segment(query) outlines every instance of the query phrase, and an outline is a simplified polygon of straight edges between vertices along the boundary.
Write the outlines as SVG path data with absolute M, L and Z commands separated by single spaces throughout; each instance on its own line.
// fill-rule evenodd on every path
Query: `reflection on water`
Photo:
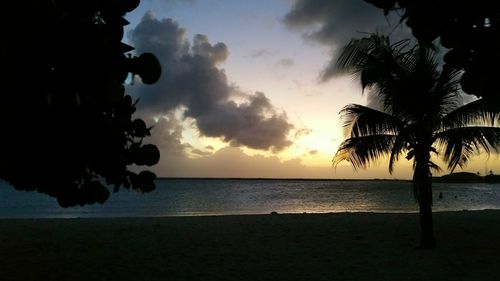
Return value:
M 106 204 L 66 209 L 60 208 L 52 198 L 37 193 L 16 191 L 5 183 L 0 181 L 0 217 L 111 217 L 156 216 L 211 215 L 244 214 L 268 214 L 274 211 L 280 213 L 300 213 L 355 212 L 418 212 L 418 206 L 413 197 L 410 182 L 400 181 L 317 181 L 295 180 L 158 180 L 156 190 L 149 194 L 139 194 L 133 191 L 123 190 L 112 195 Z M 500 184 L 453 184 L 439 183 L 434 185 L 434 211 L 493 209 L 500 209 Z M 443 195 L 442 199 L 437 198 L 439 193 Z

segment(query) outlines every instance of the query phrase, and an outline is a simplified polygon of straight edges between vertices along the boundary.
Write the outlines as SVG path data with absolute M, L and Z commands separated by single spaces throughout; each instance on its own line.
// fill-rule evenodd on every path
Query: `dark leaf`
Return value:
M 143 163 L 143 165 L 152 166 L 158 163 L 160 158 L 160 153 L 158 149 L 155 145 L 150 144 L 146 144 L 140 149 L 141 159 L 141 163 Z
M 149 171 L 143 171 L 139 173 L 138 178 L 138 189 L 143 192 L 150 192 L 155 189 L 155 184 L 154 182 L 156 178 L 155 174 Z

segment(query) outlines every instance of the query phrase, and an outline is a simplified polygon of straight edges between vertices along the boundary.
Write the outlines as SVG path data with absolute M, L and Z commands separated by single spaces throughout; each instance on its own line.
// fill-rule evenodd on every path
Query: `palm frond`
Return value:
M 351 42 L 343 48 L 339 57 L 336 63 L 336 69 L 342 73 L 348 73 L 360 78 L 362 89 L 376 85 L 387 71 L 388 66 L 394 64 L 395 58 L 388 37 L 376 34 L 373 34 L 369 37 L 351 40 Z
M 399 54 L 395 54 L 396 60 L 388 67 L 386 66 L 383 73 L 386 72 L 385 76 L 381 77 L 376 85 L 377 92 L 383 101 L 384 106 L 384 110 L 402 119 L 408 120 L 413 119 L 422 112 L 421 108 L 425 108 L 422 95 L 427 93 L 430 88 L 434 85 L 433 75 L 429 75 L 428 70 L 433 68 L 429 58 L 422 58 L 422 54 L 427 54 L 417 49 L 413 51 Z
M 489 103 L 482 99 L 480 99 L 457 108 L 442 117 L 440 121 L 437 125 L 437 130 L 442 131 L 453 128 L 470 126 L 473 125 L 486 124 L 492 126 L 497 126 L 500 122 L 500 106 L 496 104 Z
M 394 80 L 384 80 L 381 86 L 381 91 L 384 96 L 386 106 L 392 114 L 408 121 L 417 122 L 425 116 L 430 116 L 429 111 L 434 110 L 434 107 L 439 106 L 440 102 L 433 101 L 433 90 L 436 89 L 440 75 L 436 69 L 437 65 L 434 54 L 431 50 L 423 48 L 417 48 L 412 52 L 405 53 L 404 60 L 401 64 L 399 74 L 395 75 Z M 394 68 L 394 71 L 399 69 Z
M 367 61 L 374 57 L 374 52 L 380 52 L 381 49 L 387 49 L 389 44 L 388 43 L 388 38 L 384 36 L 376 36 L 372 35 L 372 36 L 359 39 L 353 39 L 343 48 L 339 57 L 337 60 L 336 66 L 338 70 L 344 72 L 351 73 L 367 65 Z
M 475 126 L 473 127 L 466 127 L 450 129 L 436 134 L 434 139 L 437 143 L 437 149 L 442 153 L 444 161 L 448 162 L 448 170 L 453 171 L 457 166 L 464 167 L 470 158 L 474 153 L 478 153 L 482 150 L 489 154 L 491 150 L 498 152 L 500 151 L 500 127 Z
M 383 156 L 390 154 L 395 137 L 394 135 L 372 135 L 368 136 L 349 138 L 343 141 L 332 160 L 333 167 L 336 167 L 340 162 L 345 161 L 349 162 L 355 170 L 361 169 L 365 169 L 370 166 L 371 163 L 375 162 Z
M 408 126 L 400 130 L 394 141 L 394 143 L 390 154 L 389 163 L 389 173 L 392 174 L 394 170 L 395 163 L 398 161 L 400 156 L 406 152 L 409 153 L 413 139 L 413 126 Z M 407 155 L 407 159 L 410 160 L 408 156 Z
M 447 67 L 445 67 L 441 72 L 436 81 L 435 87 L 432 90 L 431 95 L 432 99 L 431 103 L 434 107 L 432 110 L 435 116 L 436 120 L 441 118 L 450 112 L 461 106 L 462 106 L 460 97 L 459 99 L 460 79 L 461 71 Z
M 439 165 L 438 165 L 432 161 L 430 161 L 429 164 L 429 166 L 431 169 L 432 170 L 439 173 L 440 172 L 442 172 L 442 170 Z
M 340 112 L 344 128 L 347 129 L 347 135 L 351 137 L 351 138 L 361 136 L 384 134 L 397 134 L 404 124 L 398 119 L 391 115 L 381 111 L 357 104 L 351 104 L 344 107 Z

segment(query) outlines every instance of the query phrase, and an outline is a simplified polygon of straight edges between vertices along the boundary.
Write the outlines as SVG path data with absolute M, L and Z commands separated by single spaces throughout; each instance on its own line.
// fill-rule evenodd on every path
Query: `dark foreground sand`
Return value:
M 197 217 L 105 219 L 0 220 L 0 280 L 177 280 L 181 281 L 230 280 L 479 280 L 500 280 L 500 211 L 482 211 L 476 212 L 435 213 L 435 224 L 438 247 L 434 250 L 416 250 L 419 234 L 417 214 L 360 214 L 288 215 Z

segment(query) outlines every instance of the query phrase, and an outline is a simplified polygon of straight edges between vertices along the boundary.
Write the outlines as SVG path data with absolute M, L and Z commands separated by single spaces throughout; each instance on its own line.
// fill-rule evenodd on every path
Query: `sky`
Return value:
M 317 0 L 142 0 L 140 6 L 125 16 L 129 22 L 123 41 L 135 47 L 137 54 L 148 52 L 154 53 L 162 65 L 162 77 L 155 85 L 144 85 L 138 80 L 127 86 L 128 93 L 139 100 L 137 116 L 153 126 L 152 135 L 147 141 L 157 145 L 161 153 L 161 160 L 152 170 L 163 177 L 336 178 L 411 178 L 411 163 L 401 160 L 392 176 L 388 172 L 387 163 L 382 161 L 369 169 L 355 172 L 346 162 L 333 169 L 331 160 L 344 136 L 338 113 L 345 105 L 353 103 L 365 105 L 369 102 L 354 78 L 335 74 L 332 67 L 340 48 L 352 38 L 359 38 L 370 32 L 390 33 L 393 38 L 408 38 L 410 33 L 403 25 L 398 25 L 398 17 L 384 17 L 383 12 L 360 0 L 321 1 Z M 477 157 L 465 170 L 483 173 L 496 169 L 497 155 L 489 158 Z

